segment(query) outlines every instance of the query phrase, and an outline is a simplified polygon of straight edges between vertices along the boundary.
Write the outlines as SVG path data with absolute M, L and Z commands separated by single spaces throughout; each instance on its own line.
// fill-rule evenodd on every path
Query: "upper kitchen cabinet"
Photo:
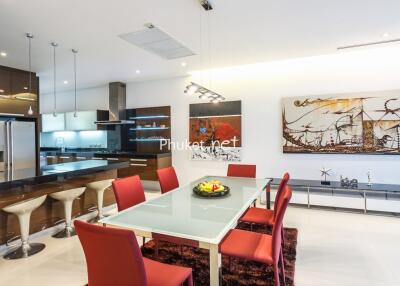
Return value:
M 31 117 L 37 117 L 39 113 L 38 110 L 39 105 L 38 102 L 38 93 L 39 80 L 34 73 L 29 74 L 29 72 L 0 66 L 0 114 L 3 115 Z M 29 90 L 29 75 L 31 78 L 31 90 Z
M 44 132 L 65 131 L 65 113 L 57 113 L 55 117 L 54 114 L 42 114 L 42 132 Z
M 6 96 L 11 94 L 11 73 L 9 70 L 5 70 L 0 68 L 0 97 Z
M 66 115 L 66 130 L 69 131 L 80 131 L 93 130 L 97 130 L 97 125 L 96 127 L 95 121 L 97 121 L 97 111 L 79 111 L 77 112 L 76 113 L 76 117 L 74 116 L 74 112 L 67 112 Z

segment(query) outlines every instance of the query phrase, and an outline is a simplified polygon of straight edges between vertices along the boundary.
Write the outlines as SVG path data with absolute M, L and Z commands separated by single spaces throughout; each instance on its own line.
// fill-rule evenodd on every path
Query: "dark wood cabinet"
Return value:
M 32 72 L 30 76 L 31 80 L 31 92 L 29 89 L 29 72 L 21 71 L 14 71 L 12 72 L 11 73 L 11 94 L 14 95 L 22 94 L 27 93 L 31 93 L 37 96 L 38 92 L 38 87 L 37 78 L 35 74 L 33 73 Z
M 37 118 L 39 114 L 39 79 L 35 73 L 30 73 L 26 71 L 0 66 L 0 114 L 2 115 L 19 116 L 24 117 Z M 29 89 L 29 79 L 31 79 L 31 89 Z
M 0 68 L 0 96 L 5 96 L 11 94 L 11 72 L 7 70 L 4 70 Z

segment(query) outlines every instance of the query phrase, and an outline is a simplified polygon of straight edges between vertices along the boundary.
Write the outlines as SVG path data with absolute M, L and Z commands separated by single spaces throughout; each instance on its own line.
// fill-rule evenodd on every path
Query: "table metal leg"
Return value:
M 210 244 L 209 250 L 210 268 L 210 286 L 219 286 L 219 258 L 218 245 L 214 244 Z
M 270 186 L 269 184 L 266 188 L 266 203 L 267 209 L 271 209 L 271 191 Z

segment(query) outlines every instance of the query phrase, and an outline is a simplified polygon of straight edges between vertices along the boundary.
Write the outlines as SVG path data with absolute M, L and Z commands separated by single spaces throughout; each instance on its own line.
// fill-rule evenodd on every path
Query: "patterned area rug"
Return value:
M 159 249 L 159 258 L 157 259 L 154 252 L 155 246 L 154 241 L 148 241 L 142 248 L 142 252 L 145 257 L 166 263 L 190 267 L 193 269 L 194 282 L 196 286 L 209 286 L 209 260 L 208 250 L 185 246 L 181 247 L 171 243 L 165 242 L 160 242 Z M 273 271 L 272 267 L 268 267 L 264 264 L 251 261 L 245 261 L 237 258 L 232 259 L 230 270 L 229 269 L 228 257 L 222 256 L 222 285 L 236 286 L 249 285 L 263 285 L 274 286 Z M 294 286 L 294 279 L 296 255 L 297 238 L 298 230 L 291 228 L 284 228 L 285 241 L 284 250 L 286 282 L 287 286 Z M 254 226 L 253 231 L 264 233 L 271 234 L 271 228 L 263 226 Z M 237 228 L 246 230 L 250 230 L 249 224 L 241 223 Z

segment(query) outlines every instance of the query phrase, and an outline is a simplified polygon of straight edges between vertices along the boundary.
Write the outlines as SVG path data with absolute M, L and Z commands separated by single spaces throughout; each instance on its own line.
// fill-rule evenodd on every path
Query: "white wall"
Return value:
M 108 84 L 93 88 L 82 89 L 77 91 L 77 109 L 80 111 L 86 111 L 100 109 L 107 110 L 109 105 L 108 102 L 109 99 Z M 74 110 L 74 91 L 69 91 L 67 92 L 63 92 L 57 93 L 57 112 L 65 112 Z M 40 113 L 52 113 L 54 104 L 53 93 L 49 94 L 42 94 L 40 97 Z
M 400 64 L 399 49 L 389 48 L 390 49 L 371 50 L 284 61 L 217 70 L 212 72 L 212 89 L 226 96 L 228 100 L 242 100 L 242 116 L 243 162 L 257 164 L 258 176 L 279 176 L 285 171 L 289 171 L 293 178 L 320 179 L 319 170 L 322 166 L 333 169 L 333 178 L 338 179 L 341 174 L 365 182 L 367 169 L 372 169 L 372 178 L 374 182 L 400 183 L 398 172 L 400 164 L 400 156 L 378 155 L 329 155 L 282 154 L 281 105 L 281 97 L 300 96 L 384 90 L 400 89 Z M 127 101 L 128 107 L 141 107 L 163 105 L 172 105 L 172 140 L 181 142 L 188 138 L 188 126 L 189 104 L 200 101 L 182 92 L 191 78 L 176 78 L 174 79 L 127 84 L 128 97 Z M 205 174 L 226 174 L 226 163 L 190 161 L 188 152 L 176 151 L 173 155 L 173 163 L 176 168 L 181 181 L 185 182 Z M 193 80 L 200 82 L 208 77 L 194 72 Z
M 212 71 L 212 89 L 226 96 L 228 100 L 242 100 L 242 118 L 243 162 L 257 164 L 259 177 L 270 176 L 279 176 L 285 171 L 289 171 L 293 178 L 320 179 L 319 169 L 323 166 L 334 170 L 333 178 L 338 179 L 340 174 L 366 181 L 366 171 L 371 168 L 373 182 L 400 183 L 398 175 L 400 163 L 400 156 L 378 155 L 322 155 L 282 154 L 281 106 L 280 101 L 282 97 L 315 95 L 400 89 L 400 48 L 390 47 L 391 48 L 342 53 L 331 55 L 230 68 Z M 189 104 L 202 101 L 182 93 L 191 77 L 136 83 L 128 83 L 127 88 L 127 108 L 168 105 L 172 106 L 172 140 L 181 142 L 188 139 L 188 126 Z M 222 162 L 208 162 L 190 161 L 188 152 L 177 151 L 173 153 L 173 163 L 177 170 L 181 184 L 205 174 L 225 174 L 227 164 Z M 104 109 L 108 108 L 108 85 L 96 88 L 80 90 L 78 94 L 78 110 Z M 63 93 L 58 96 L 58 111 L 71 111 L 73 107 L 73 93 Z M 41 112 L 52 112 L 52 95 L 43 95 L 41 99 Z M 201 84 L 208 77 L 194 72 L 193 79 Z

